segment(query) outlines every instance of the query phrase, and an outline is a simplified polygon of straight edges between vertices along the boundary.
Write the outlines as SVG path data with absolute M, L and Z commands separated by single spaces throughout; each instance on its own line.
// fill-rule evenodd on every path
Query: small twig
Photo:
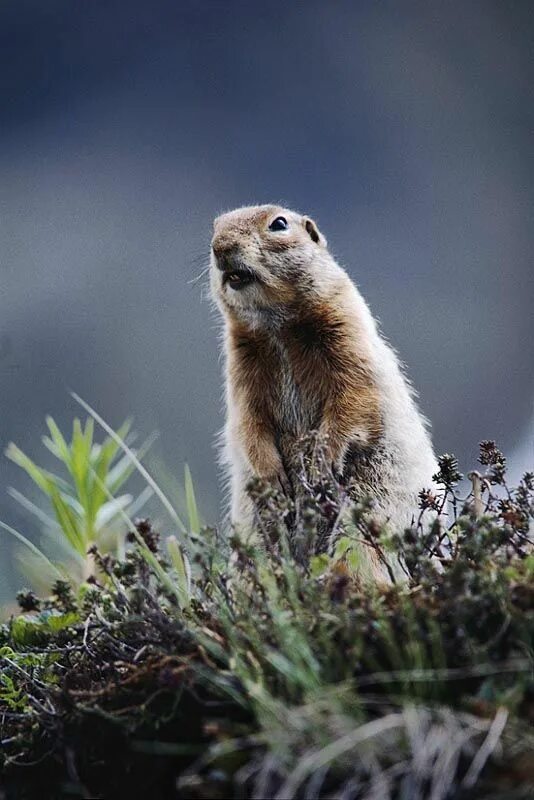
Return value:
M 328 536 L 328 541 L 327 552 L 331 555 L 333 555 L 335 541 L 342 518 L 348 506 L 350 501 L 347 495 L 345 495 L 340 503 L 340 507 L 332 528 Z
M 90 627 L 91 619 L 91 615 L 89 615 L 84 625 L 83 642 L 83 646 L 89 655 L 93 657 L 95 656 L 95 652 L 92 649 L 88 642 L 88 636 Z
M 482 479 L 480 473 L 475 470 L 468 473 L 467 477 L 471 480 L 473 488 L 473 510 L 476 518 L 480 518 L 483 513 L 482 488 Z

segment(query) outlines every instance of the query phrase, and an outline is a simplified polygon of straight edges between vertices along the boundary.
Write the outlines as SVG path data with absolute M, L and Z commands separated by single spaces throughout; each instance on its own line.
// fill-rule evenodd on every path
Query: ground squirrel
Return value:
M 275 205 L 244 207 L 219 216 L 214 223 L 210 275 L 212 294 L 224 317 L 227 413 L 223 455 L 231 482 L 231 521 L 238 527 L 251 528 L 255 512 L 245 487 L 254 475 L 291 492 L 290 464 L 300 437 L 313 429 L 324 435 L 330 463 L 375 500 L 378 514 L 396 527 L 407 525 L 416 511 L 418 491 L 431 485 L 436 463 L 427 428 L 395 353 L 381 335 L 370 312 L 354 283 L 329 253 L 326 241 L 311 218 Z

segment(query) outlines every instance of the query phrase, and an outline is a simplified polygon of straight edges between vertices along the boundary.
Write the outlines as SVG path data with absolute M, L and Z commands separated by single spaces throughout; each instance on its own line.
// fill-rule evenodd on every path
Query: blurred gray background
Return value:
M 230 0 L 106 0 L 4 0 L 0 8 L 0 447 L 12 440 L 41 462 L 45 414 L 50 413 L 65 427 L 79 410 L 67 392 L 75 389 L 115 427 L 131 413 L 141 433 L 162 432 L 154 457 L 180 478 L 185 460 L 190 464 L 206 519 L 216 521 L 221 500 L 213 449 L 214 437 L 222 422 L 222 397 L 216 320 L 195 278 L 206 263 L 212 218 L 223 210 L 247 203 L 279 201 L 314 216 L 406 363 L 432 425 L 437 451 L 454 451 L 466 467 L 472 465 L 480 438 L 495 438 L 512 457 L 515 470 L 534 462 L 532 412 L 534 392 L 533 321 L 533 18 L 531 2 L 327 2 L 261 3 Z M 30 483 L 2 456 L 0 463 L 0 517 L 32 536 L 35 530 L 4 491 L 9 484 L 26 491 Z M 9 596 L 22 579 L 10 567 L 10 550 L 4 534 L 0 535 L 0 600 Z

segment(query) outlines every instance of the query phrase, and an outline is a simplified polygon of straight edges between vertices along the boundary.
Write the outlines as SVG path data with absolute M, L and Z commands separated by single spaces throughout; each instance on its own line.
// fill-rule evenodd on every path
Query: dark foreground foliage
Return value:
M 183 543 L 193 569 L 185 590 L 178 560 L 172 560 L 147 520 L 138 523 L 124 561 L 93 551 L 95 577 L 76 591 L 60 580 L 45 601 L 26 591 L 18 596 L 21 612 L 0 633 L 0 798 L 134 797 L 189 798 L 408 798 L 412 800 L 458 798 L 524 798 L 534 796 L 534 677 L 534 560 L 528 535 L 534 512 L 534 476 L 528 474 L 514 490 L 506 485 L 505 460 L 492 442 L 481 447 L 482 474 L 471 474 L 473 492 L 462 500 L 455 489 L 461 478 L 454 458 L 444 455 L 436 478 L 442 489 L 422 492 L 411 530 L 391 536 L 374 522 L 370 504 L 332 481 L 318 459 L 303 459 L 302 493 L 295 504 L 262 485 L 251 486 L 258 508 L 258 543 L 227 542 L 211 529 Z M 368 547 L 392 574 L 404 573 L 406 579 L 378 587 L 366 580 L 362 554 Z

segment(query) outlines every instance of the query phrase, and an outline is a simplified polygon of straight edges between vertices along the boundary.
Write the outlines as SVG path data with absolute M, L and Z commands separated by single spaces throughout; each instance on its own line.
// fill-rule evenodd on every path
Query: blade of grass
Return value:
M 184 556 L 176 537 L 170 536 L 167 540 L 167 546 L 169 557 L 178 577 L 178 590 L 182 598 L 182 608 L 189 604 L 191 582 L 191 571 L 187 561 Z
M 77 524 L 76 516 L 63 499 L 55 486 L 51 486 L 49 493 L 50 499 L 57 517 L 59 523 L 66 537 L 69 541 L 74 549 L 81 554 L 85 555 L 87 547 L 84 537 Z
M 55 421 L 51 416 L 46 416 L 46 423 L 50 433 L 51 438 L 58 452 L 58 456 L 66 466 L 70 463 L 70 454 L 68 445 Z
M 183 533 L 187 533 L 187 529 L 170 502 L 158 485 L 130 448 L 125 443 L 95 410 L 78 395 L 74 392 L 70 392 L 73 399 L 86 410 L 105 431 L 118 443 L 121 448 L 130 458 L 142 476 L 152 488 L 164 506 L 171 518 Z
M 184 468 L 185 480 L 184 479 L 185 486 L 186 504 L 189 522 L 190 531 L 194 534 L 199 535 L 201 527 L 194 487 L 190 470 L 188 465 L 186 464 Z
M 132 463 L 128 455 L 125 455 L 110 468 L 107 478 L 107 485 L 113 493 L 117 492 L 128 479 L 135 469 L 136 465 Z M 137 458 L 140 462 L 150 449 L 158 437 L 158 433 L 154 431 L 135 452 Z
M 174 583 L 148 547 L 133 522 L 123 509 L 119 509 L 119 514 L 127 524 L 129 529 L 134 536 L 145 559 L 161 582 L 176 599 L 179 609 L 183 609 L 181 602 L 183 594 L 181 589 L 177 588 Z M 114 500 L 113 496 L 107 487 L 106 487 L 95 474 L 95 480 L 101 484 L 110 501 Z
M 95 519 L 95 532 L 99 533 L 102 528 L 110 525 L 119 514 L 119 509 L 126 509 L 130 504 L 132 500 L 131 495 L 125 494 L 114 499 L 114 501 L 109 501 L 101 505 Z
M 26 471 L 29 476 L 34 482 L 46 495 L 50 495 L 50 485 L 52 482 L 63 491 L 67 493 L 73 494 L 73 488 L 63 479 L 51 472 L 40 468 L 16 445 L 10 441 L 5 451 L 6 457 Z
M 129 508 L 129 515 L 133 518 L 139 513 L 148 501 L 154 494 L 153 490 L 150 486 L 146 486 L 135 500 L 131 504 Z
M 79 420 L 75 419 L 73 423 L 73 431 L 70 452 L 70 460 L 67 465 L 75 482 L 79 499 L 85 513 L 84 515 L 87 528 L 85 532 L 85 536 L 86 540 L 92 540 L 92 519 L 90 511 L 90 503 L 88 487 L 88 467 L 90 455 L 90 447 L 84 434 Z
M 60 530 L 60 526 L 56 520 L 55 520 L 47 514 L 34 503 L 13 487 L 9 487 L 7 491 L 9 495 L 15 499 L 19 504 L 38 519 L 46 527 L 58 531 Z
M 301 758 L 294 770 L 290 774 L 276 796 L 276 800 L 295 797 L 301 784 L 309 774 L 333 762 L 341 756 L 370 739 L 377 737 L 391 730 L 404 728 L 404 719 L 401 713 L 392 713 L 361 725 L 338 739 L 331 742 L 322 748 L 318 748 Z
M 50 478 L 27 456 L 22 452 L 18 446 L 11 442 L 6 449 L 5 454 L 9 459 L 26 471 L 26 472 L 34 482 L 45 494 L 49 494 L 51 482 Z
M 41 550 L 22 534 L 7 524 L 0 520 L 0 526 L 23 544 L 36 555 L 41 558 L 56 575 L 56 576 L 62 580 L 63 576 L 59 569 L 43 554 Z
M 111 466 L 113 461 L 119 450 L 119 446 L 112 438 L 108 437 L 98 449 L 93 445 L 90 452 L 89 459 L 92 466 L 99 478 L 104 481 L 109 485 L 112 472 L 117 468 Z M 106 496 L 102 491 L 99 485 L 95 483 L 92 471 L 89 473 L 90 499 L 88 512 L 91 518 L 94 522 L 98 510 L 104 501 Z M 131 422 L 127 419 L 123 425 L 118 429 L 117 434 L 120 439 L 124 439 L 131 427 Z M 119 486 L 109 486 L 114 495 L 118 490 Z M 126 481 L 129 476 L 125 475 L 122 484 Z

